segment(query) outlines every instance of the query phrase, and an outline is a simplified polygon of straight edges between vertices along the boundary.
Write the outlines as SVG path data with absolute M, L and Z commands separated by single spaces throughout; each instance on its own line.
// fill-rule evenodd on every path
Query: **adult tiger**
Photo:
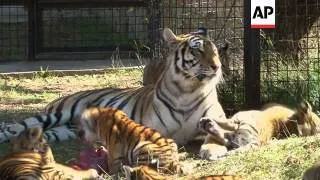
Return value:
M 224 155 L 227 154 L 227 147 L 232 149 L 241 147 L 244 151 L 249 148 L 266 144 L 273 138 L 281 139 L 286 138 L 292 135 L 303 136 L 315 135 L 320 133 L 320 118 L 313 112 L 310 104 L 306 101 L 302 101 L 295 110 L 289 108 L 283 105 L 271 103 L 266 105 L 260 110 L 241 111 L 232 116 L 230 121 L 217 122 L 213 119 L 204 117 L 199 121 L 199 128 L 203 131 L 208 133 L 205 142 L 202 146 L 202 151 L 200 155 L 204 158 L 212 160 Z
M 181 146 L 193 138 L 198 133 L 197 124 L 201 117 L 206 116 L 216 119 L 225 119 L 225 114 L 217 98 L 216 86 L 219 82 L 222 76 L 218 50 L 214 44 L 206 37 L 199 35 L 189 34 L 176 36 L 170 29 L 166 28 L 163 31 L 163 37 L 165 41 L 169 46 L 170 51 L 168 54 L 166 67 L 156 84 L 144 87 L 123 89 L 107 88 L 79 92 L 65 97 L 60 98 L 50 103 L 46 108 L 44 114 L 32 117 L 4 128 L 0 134 L 0 142 L 6 141 L 26 129 L 35 126 L 39 126 L 43 127 L 45 131 L 44 135 L 48 141 L 59 141 L 76 138 L 75 131 L 76 119 L 89 107 L 114 107 L 122 110 L 132 119 L 146 126 L 157 130 L 163 135 L 174 139 Z
M 91 143 L 99 141 L 107 148 L 110 153 L 110 157 L 107 159 L 111 174 L 118 173 L 121 168 L 121 164 L 132 165 L 148 165 L 152 163 L 152 159 L 158 161 L 159 168 L 161 168 L 162 172 L 174 174 L 176 173 L 183 174 L 184 170 L 179 161 L 178 148 L 175 142 L 171 139 L 163 137 L 160 133 L 155 130 L 136 123 L 126 115 L 123 111 L 113 108 L 90 108 L 84 112 L 79 121 L 79 137 L 84 141 Z

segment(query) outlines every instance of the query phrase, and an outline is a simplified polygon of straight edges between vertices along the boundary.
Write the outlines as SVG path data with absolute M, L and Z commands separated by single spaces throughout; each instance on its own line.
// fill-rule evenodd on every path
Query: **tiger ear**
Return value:
M 164 28 L 163 33 L 163 38 L 165 42 L 169 45 L 174 43 L 177 42 L 177 38 L 175 34 L 174 34 L 170 28 Z
M 308 102 L 304 100 L 304 101 L 301 102 L 298 107 L 299 110 L 305 113 L 309 112 L 307 111 L 312 111 L 312 107 L 311 106 Z

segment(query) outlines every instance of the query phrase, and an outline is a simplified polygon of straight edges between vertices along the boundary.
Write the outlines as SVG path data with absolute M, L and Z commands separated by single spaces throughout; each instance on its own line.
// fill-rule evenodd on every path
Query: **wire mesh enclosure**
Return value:
M 0 3 L 0 59 L 26 59 L 28 50 L 28 14 L 27 10 L 23 6 L 23 0 L 1 0 Z
M 40 9 L 41 13 L 40 30 L 40 52 L 57 51 L 85 51 L 114 49 L 118 47 L 122 50 L 127 50 L 134 46 L 134 41 L 146 44 L 148 36 L 147 31 L 148 26 L 145 17 L 147 17 L 147 13 L 146 8 L 137 4 L 136 6 L 130 7 L 121 6 L 98 8 L 50 8 L 48 7 Z
M 320 108 L 319 100 L 320 101 L 320 53 L 320 0 L 284 0 L 282 1 L 276 1 L 277 16 L 276 17 L 276 29 L 269 31 L 261 31 L 261 98 L 262 102 L 270 102 L 270 101 L 283 103 L 294 106 L 303 99 L 308 100 L 318 112 Z
M 259 94 L 251 97 L 251 101 L 257 101 L 256 106 L 261 105 L 257 97 L 261 99 L 261 103 L 272 102 L 283 103 L 294 106 L 302 99 L 307 99 L 318 111 L 320 107 L 320 53 L 320 0 L 288 0 L 276 1 L 276 30 L 260 30 L 254 38 L 246 36 L 247 23 L 245 14 L 250 7 L 250 0 L 121 0 L 117 1 L 105 0 L 94 0 L 90 1 L 76 0 L 31 0 L 27 1 L 17 0 L 0 0 L 0 60 L 25 59 L 34 57 L 39 53 L 113 51 L 117 48 L 120 52 L 127 51 L 136 51 L 144 48 L 149 52 L 162 52 L 157 49 L 164 49 L 161 43 L 160 32 L 162 28 L 169 27 L 177 34 L 195 31 L 198 27 L 203 26 L 207 28 L 209 37 L 220 47 L 224 47 L 225 43 L 229 44 L 228 53 L 221 56 L 224 74 L 224 82 L 219 87 L 220 99 L 227 114 L 232 114 L 246 106 L 246 99 L 250 99 L 251 83 L 258 83 L 251 93 Z M 246 50 L 251 50 L 254 40 L 260 40 L 260 44 L 253 47 L 259 51 L 254 63 L 247 61 Z M 153 53 L 147 53 L 150 58 L 152 54 L 154 60 L 159 60 L 165 54 Z M 252 77 L 247 76 L 255 69 L 259 74 Z

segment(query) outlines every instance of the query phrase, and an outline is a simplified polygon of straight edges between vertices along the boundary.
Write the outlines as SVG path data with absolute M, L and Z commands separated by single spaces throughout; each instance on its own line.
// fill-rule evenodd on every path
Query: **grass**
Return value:
M 189 156 L 184 162 L 193 166 L 192 175 L 185 177 L 173 177 L 173 179 L 188 179 L 204 175 L 221 174 L 225 173 L 242 175 L 248 179 L 301 179 L 302 173 L 316 161 L 320 155 L 320 138 L 316 137 L 310 137 L 306 138 L 290 138 L 287 140 L 274 140 L 268 145 L 249 152 L 234 154 L 227 157 L 221 160 L 212 162 L 201 160 L 193 153 L 189 152 Z M 20 120 L 28 117 L 38 112 L 48 103 L 56 98 L 79 91 L 83 90 L 106 87 L 128 87 L 141 86 L 142 72 L 138 69 L 130 69 L 126 70 L 113 70 L 105 72 L 105 74 L 95 75 L 68 76 L 58 77 L 53 74 L 40 75 L 36 74 L 31 78 L 23 78 L 3 77 L 0 81 L 0 122 L 5 121 Z M 54 154 L 57 161 L 63 163 L 71 159 L 77 155 L 80 149 L 84 147 L 80 142 L 76 141 L 64 142 L 52 144 Z M 0 145 L 0 156 L 6 154 L 8 150 L 8 144 Z
M 315 161 L 317 161 L 320 156 L 320 151 L 318 147 L 320 146 L 320 138 L 313 136 L 315 137 L 300 138 L 292 137 L 286 140 L 273 140 L 270 144 L 248 152 L 234 154 L 216 162 L 209 162 L 201 160 L 197 160 L 198 167 L 193 175 L 196 177 L 203 175 L 218 174 L 226 173 L 242 175 L 245 178 L 254 180 L 259 179 L 285 179 L 283 180 L 292 179 L 301 179 L 302 175 L 307 168 L 313 165 Z M 190 159 L 189 161 L 194 161 Z

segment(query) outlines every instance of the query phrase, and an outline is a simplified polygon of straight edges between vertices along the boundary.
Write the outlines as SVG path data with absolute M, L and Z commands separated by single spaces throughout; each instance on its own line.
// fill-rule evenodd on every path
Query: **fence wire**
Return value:
M 302 100 L 308 100 L 316 110 L 320 111 L 320 95 L 319 91 L 320 85 L 320 13 L 320 0 L 310 0 L 306 1 L 294 0 L 284 0 L 276 4 L 277 11 L 276 24 L 276 29 L 271 31 L 261 31 L 261 91 L 261 98 L 263 102 L 277 102 L 286 104 L 294 107 Z
M 0 60 L 3 59 L 7 60 L 8 59 L 26 59 L 28 50 L 28 14 L 27 10 L 23 6 L 23 1 L 19 0 L 2 0 L 0 3 Z

